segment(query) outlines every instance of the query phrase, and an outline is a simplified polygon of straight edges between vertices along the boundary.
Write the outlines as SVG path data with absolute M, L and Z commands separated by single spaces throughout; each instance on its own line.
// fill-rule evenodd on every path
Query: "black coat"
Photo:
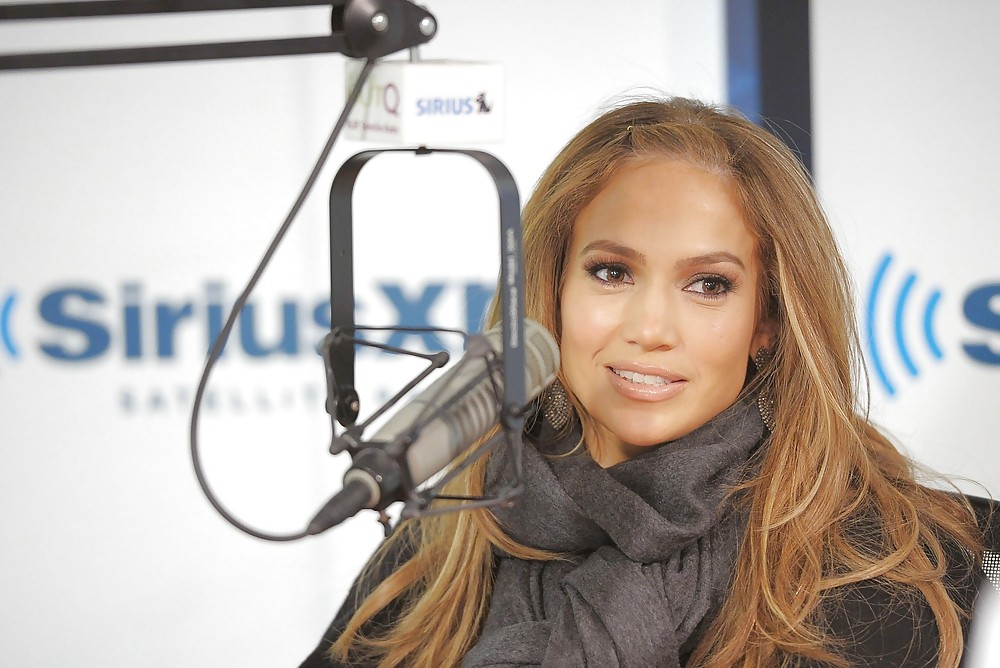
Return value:
M 931 667 L 937 664 L 938 633 L 932 612 L 922 596 L 903 597 L 893 593 L 877 579 L 835 589 L 828 598 L 829 604 L 825 606 L 829 635 L 840 643 L 839 653 L 854 667 Z M 981 571 L 961 549 L 952 550 L 946 582 L 953 600 L 964 610 L 973 610 L 981 586 L 990 587 Z M 349 664 L 334 663 L 325 657 L 325 653 L 341 632 L 356 609 L 355 603 L 363 598 L 366 592 L 359 591 L 359 584 L 356 580 L 343 605 L 318 645 L 299 668 L 338 668 Z M 406 547 L 391 550 L 378 569 L 368 581 L 370 587 L 384 579 L 411 555 Z M 391 624 L 398 610 L 390 606 L 380 612 L 372 622 L 374 626 L 383 627 Z M 963 630 L 967 647 L 969 638 L 969 620 L 963 620 Z M 804 668 L 819 668 L 819 664 L 805 662 L 798 664 Z

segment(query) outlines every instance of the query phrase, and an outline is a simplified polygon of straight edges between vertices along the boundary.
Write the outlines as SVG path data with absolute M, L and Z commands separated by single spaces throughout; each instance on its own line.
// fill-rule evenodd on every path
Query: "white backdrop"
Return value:
M 0 666 L 265 666 L 296 665 L 317 641 L 360 565 L 380 538 L 380 528 L 368 513 L 310 541 L 271 545 L 238 533 L 213 512 L 195 483 L 187 450 L 187 415 L 212 324 L 234 299 L 294 199 L 343 102 L 344 58 L 332 56 L 0 74 L 0 323 L 0 411 L 0 533 Z M 1000 490 L 1000 469 L 994 448 L 1000 368 L 971 358 L 963 343 L 1000 353 L 997 298 L 964 310 L 970 294 L 987 295 L 1000 279 L 996 209 L 988 200 L 999 169 L 989 158 L 998 138 L 991 116 L 999 48 L 990 31 L 999 18 L 991 3 L 870 2 L 813 3 L 815 162 L 821 191 L 855 270 L 863 324 L 878 263 L 892 254 L 873 310 L 874 340 L 889 386 L 872 374 L 873 412 L 922 462 Z M 650 89 L 724 100 L 722 2 L 589 1 L 434 0 L 440 31 L 423 56 L 502 62 L 507 72 L 507 140 L 485 147 L 511 167 L 524 198 L 544 166 L 568 137 L 614 96 Z M 337 164 L 367 144 L 342 143 L 259 289 L 247 342 L 236 335 L 213 380 L 201 430 L 208 476 L 225 504 L 248 523 L 278 532 L 296 531 L 338 485 L 344 462 L 329 456 L 321 364 L 311 350 L 324 330 L 314 311 L 328 298 L 327 189 Z M 357 188 L 355 234 L 359 321 L 390 325 L 404 312 L 459 327 L 476 314 L 497 270 L 495 195 L 486 174 L 470 163 L 436 157 L 384 159 L 367 168 Z M 327 11 L 271 12 L 244 20 L 224 17 L 119 20 L 90 24 L 0 26 L 3 50 L 61 48 L 134 39 L 138 31 L 170 39 L 230 38 L 273 30 L 323 32 Z M 374 405 L 406 366 L 363 354 L 357 371 L 366 407 Z M 911 272 L 917 277 L 900 313 L 900 336 L 894 334 L 900 287 Z M 912 376 L 899 354 L 900 339 L 918 373 Z
M 187 430 L 191 399 L 213 324 L 237 295 L 293 201 L 343 104 L 345 59 L 334 55 L 244 61 L 0 74 L 0 309 L 7 305 L 6 339 L 0 347 L 0 534 L 0 665 L 9 666 L 264 666 L 296 665 L 317 642 L 355 574 L 382 534 L 369 513 L 310 541 L 268 544 L 239 533 L 214 513 L 198 489 L 189 460 Z M 636 0 L 620 3 L 508 0 L 428 2 L 441 30 L 423 56 L 502 62 L 507 73 L 507 140 L 485 147 L 509 165 L 525 198 L 538 174 L 562 144 L 608 100 L 648 88 L 721 100 L 724 88 L 721 4 Z M 213 379 L 201 431 L 207 475 L 227 508 L 257 527 L 283 533 L 298 530 L 339 484 L 345 462 L 328 456 L 322 366 L 311 350 L 324 331 L 313 312 L 328 298 L 327 193 L 336 165 L 367 144 L 343 142 L 259 288 L 249 342 L 235 335 Z M 442 325 L 463 325 L 482 302 L 498 270 L 496 195 L 486 174 L 472 162 L 435 158 L 382 158 L 366 169 L 356 189 L 355 234 L 359 322 L 393 324 L 403 311 Z M 160 40 L 234 39 L 253 34 L 324 32 L 328 11 L 271 11 L 248 18 L 206 16 L 0 26 L 4 51 L 134 43 L 140 34 Z M 363 354 L 357 366 L 362 399 L 370 410 L 405 366 Z
M 871 378 L 872 413 L 917 459 L 943 473 L 972 479 L 958 484 L 968 492 L 1000 494 L 1000 459 L 997 436 L 1000 431 L 1000 221 L 994 199 L 1000 168 L 993 155 L 1000 144 L 1000 128 L 992 116 L 1000 101 L 1000 46 L 992 29 L 1000 20 L 1000 6 L 988 0 L 950 3 L 932 0 L 875 3 L 851 0 L 812 3 L 814 122 L 814 162 L 822 197 L 854 269 Z M 872 287 L 883 264 L 882 280 Z

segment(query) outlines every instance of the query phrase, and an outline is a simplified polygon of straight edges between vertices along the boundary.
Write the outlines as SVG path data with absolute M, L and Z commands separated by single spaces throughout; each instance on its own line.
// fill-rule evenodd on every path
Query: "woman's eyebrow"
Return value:
M 744 262 L 736 255 L 727 251 L 718 251 L 681 259 L 675 263 L 675 268 L 679 270 L 695 266 L 724 263 L 730 263 L 735 265 L 744 270 L 746 269 Z
M 581 250 L 580 255 L 584 255 L 591 251 L 598 250 L 620 255 L 641 264 L 646 264 L 646 256 L 632 248 L 619 244 L 609 240 L 597 240 L 588 244 Z
M 675 269 L 680 270 L 696 266 L 725 263 L 731 263 L 744 270 L 746 269 L 745 263 L 734 253 L 727 251 L 717 251 L 680 259 L 675 264 Z M 581 256 L 595 250 L 612 253 L 634 261 L 640 264 L 646 264 L 646 255 L 630 247 L 608 240 L 595 240 L 584 247 L 581 251 Z

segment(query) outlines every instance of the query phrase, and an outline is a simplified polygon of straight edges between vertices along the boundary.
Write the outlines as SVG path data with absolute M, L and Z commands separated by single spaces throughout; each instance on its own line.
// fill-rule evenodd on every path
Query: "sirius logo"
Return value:
M 865 321 L 866 337 L 869 359 L 876 378 L 891 397 L 896 393 L 895 386 L 889 378 L 878 347 L 877 338 L 876 314 L 878 310 L 879 299 L 893 255 L 887 253 L 882 258 L 876 270 L 869 291 Z M 919 377 L 919 370 L 911 354 L 904 328 L 904 315 L 917 280 L 917 275 L 911 272 L 904 278 L 898 292 L 894 295 L 892 307 L 893 339 L 896 350 L 908 374 L 912 377 Z M 940 290 L 932 289 L 924 298 L 921 321 L 922 325 L 922 336 L 933 358 L 939 360 L 943 358 L 943 353 L 934 334 L 934 322 L 941 296 Z
M 937 320 L 943 293 L 937 287 L 918 288 L 918 275 L 912 271 L 907 272 L 895 283 L 896 289 L 892 291 L 889 285 L 889 276 L 893 258 L 892 253 L 885 253 L 878 263 L 868 291 L 864 322 L 865 336 L 868 362 L 878 383 L 889 396 L 894 396 L 898 390 L 887 369 L 886 359 L 879 345 L 880 335 L 879 323 L 891 323 L 891 335 L 886 335 L 906 375 L 911 378 L 918 378 L 922 370 L 916 360 L 916 351 L 922 351 L 933 362 L 944 360 L 945 353 L 937 334 Z M 990 283 L 972 287 L 966 292 L 963 303 L 963 314 L 967 323 L 988 335 L 1000 334 L 1000 284 Z M 994 350 L 986 340 L 963 341 L 961 347 L 967 358 L 978 364 L 1000 367 L 1000 354 Z
M 150 295 L 146 285 L 129 281 L 112 290 L 84 284 L 67 284 L 40 294 L 34 314 L 38 318 L 31 329 L 37 333 L 28 348 L 57 363 L 83 363 L 111 357 L 127 360 L 155 359 L 169 361 L 189 351 L 200 355 L 208 349 L 222 328 L 230 307 L 223 284 L 209 281 L 197 292 L 185 297 L 167 299 Z M 237 349 L 247 358 L 290 357 L 315 353 L 315 345 L 330 328 L 329 300 L 325 298 L 306 300 L 288 298 L 265 304 L 252 301 L 243 308 L 226 351 Z M 390 309 L 393 314 L 387 325 L 428 328 L 434 326 L 432 312 L 449 293 L 460 300 L 460 325 L 468 331 L 478 331 L 493 291 L 492 286 L 471 281 L 407 286 L 390 282 L 380 283 L 367 299 Z M 16 360 L 21 354 L 13 332 L 12 314 L 18 301 L 17 292 L 11 291 L 0 298 L 0 348 Z M 386 345 L 407 348 L 421 345 L 430 352 L 450 348 L 435 332 L 392 331 L 386 335 Z M 358 301 L 358 323 L 364 323 L 365 303 Z M 203 349 L 192 351 L 189 344 L 201 340 Z M 375 355 L 373 347 L 360 349 Z
M 10 291 L 3 299 L 0 309 L 0 340 L 4 349 L 10 357 L 16 360 L 19 356 L 18 349 L 13 338 L 11 323 L 12 312 L 17 299 L 16 293 Z
M 487 101 L 485 92 L 481 92 L 476 97 L 425 98 L 418 98 L 417 103 L 417 116 L 430 115 L 464 115 L 490 113 L 493 106 Z

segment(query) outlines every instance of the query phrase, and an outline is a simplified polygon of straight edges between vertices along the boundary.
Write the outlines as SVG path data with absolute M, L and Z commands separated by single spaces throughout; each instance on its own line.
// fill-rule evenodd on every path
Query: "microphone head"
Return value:
M 530 319 L 524 319 L 524 348 L 526 379 L 526 396 L 529 401 L 534 399 L 555 380 L 560 364 L 560 358 L 559 347 L 554 338 L 548 330 L 540 324 Z M 501 336 L 498 330 L 497 337 Z
M 443 407 L 440 414 L 426 424 L 408 450 L 406 457 L 412 482 L 418 484 L 433 476 L 464 450 L 482 438 L 495 424 L 499 416 L 499 398 L 505 385 L 501 373 L 494 373 L 491 380 L 480 341 L 486 341 L 497 356 L 502 355 L 502 332 L 498 325 L 479 337 L 473 337 L 463 359 L 430 386 L 403 410 L 410 412 L 405 421 L 406 428 L 412 428 L 418 414 L 429 408 Z M 558 346 L 551 334 L 539 323 L 526 319 L 524 323 L 523 349 L 525 360 L 525 397 L 530 402 L 555 380 L 560 358 Z M 392 436 L 402 434 L 403 423 L 398 423 L 399 428 Z

